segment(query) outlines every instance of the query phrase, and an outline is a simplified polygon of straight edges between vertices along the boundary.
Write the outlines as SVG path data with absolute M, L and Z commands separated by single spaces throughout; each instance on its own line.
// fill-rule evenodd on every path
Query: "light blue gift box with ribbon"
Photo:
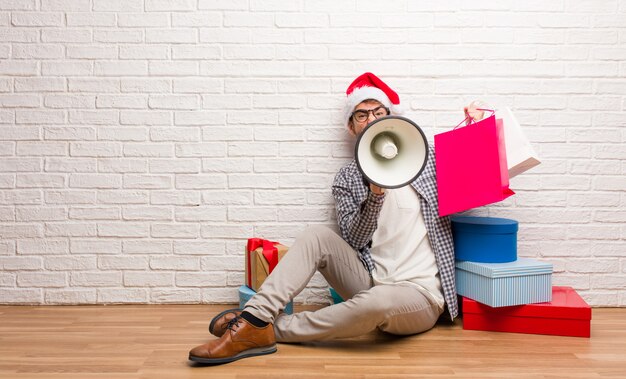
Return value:
M 552 264 L 528 258 L 519 258 L 513 262 L 501 263 L 483 263 L 467 261 L 456 261 L 456 286 L 458 294 L 484 304 L 494 307 L 498 307 L 529 304 L 533 303 L 550 302 L 552 298 L 552 276 L 553 268 Z
M 239 293 L 239 308 L 243 309 L 245 305 L 256 293 L 256 292 L 245 285 L 240 286 L 238 291 Z M 284 311 L 285 313 L 289 314 L 293 314 L 293 301 L 289 302 Z

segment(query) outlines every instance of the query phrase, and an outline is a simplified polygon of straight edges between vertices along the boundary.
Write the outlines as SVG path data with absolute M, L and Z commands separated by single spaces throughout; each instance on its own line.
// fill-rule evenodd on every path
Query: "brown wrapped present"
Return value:
M 245 277 L 247 286 L 257 292 L 262 284 L 283 257 L 288 252 L 288 247 L 279 243 L 257 238 L 250 238 L 247 243 L 245 256 L 246 262 L 246 270 Z

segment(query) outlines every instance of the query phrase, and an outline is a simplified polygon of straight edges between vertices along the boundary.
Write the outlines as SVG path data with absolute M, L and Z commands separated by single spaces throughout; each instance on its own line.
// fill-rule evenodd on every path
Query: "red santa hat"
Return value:
M 400 105 L 400 100 L 398 94 L 379 78 L 372 73 L 366 72 L 355 79 L 349 86 L 346 91 L 347 97 L 343 115 L 344 125 L 347 126 L 351 115 L 357 105 L 362 102 L 369 99 L 377 100 L 389 109 L 391 114 L 397 115 L 402 113 L 402 109 Z

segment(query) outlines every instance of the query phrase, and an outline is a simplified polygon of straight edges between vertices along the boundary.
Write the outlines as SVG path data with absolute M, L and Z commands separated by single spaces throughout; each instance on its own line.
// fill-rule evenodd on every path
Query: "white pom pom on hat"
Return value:
M 348 87 L 346 91 L 347 98 L 343 114 L 344 125 L 348 126 L 349 119 L 356 106 L 366 100 L 371 99 L 379 101 L 380 103 L 389 108 L 392 115 L 398 115 L 403 113 L 398 94 L 379 78 L 372 73 L 366 72 L 355 79 Z

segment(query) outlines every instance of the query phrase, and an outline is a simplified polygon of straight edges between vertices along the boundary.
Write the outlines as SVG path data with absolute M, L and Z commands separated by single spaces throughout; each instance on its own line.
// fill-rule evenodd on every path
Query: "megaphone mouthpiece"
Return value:
M 398 153 L 398 149 L 395 142 L 391 136 L 384 134 L 382 134 L 375 138 L 374 144 L 374 151 L 380 156 L 387 159 L 392 159 L 396 157 Z

